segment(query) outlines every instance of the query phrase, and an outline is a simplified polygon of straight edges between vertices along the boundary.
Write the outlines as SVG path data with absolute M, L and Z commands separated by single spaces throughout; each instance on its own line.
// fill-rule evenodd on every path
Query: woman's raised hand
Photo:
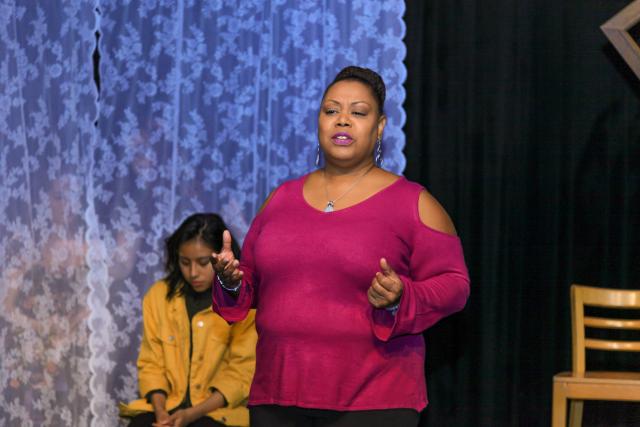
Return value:
M 231 244 L 232 240 L 230 232 L 226 229 L 223 233 L 223 243 L 220 252 L 211 254 L 211 263 L 216 273 L 225 286 L 230 287 L 236 286 L 240 283 L 243 274 L 239 267 L 239 262 L 235 257 L 233 253 Z
M 367 294 L 369 302 L 376 308 L 384 308 L 396 305 L 399 301 L 403 291 L 403 282 L 391 267 L 385 258 L 381 258 L 380 263 L 381 271 L 376 273 L 368 290 Z

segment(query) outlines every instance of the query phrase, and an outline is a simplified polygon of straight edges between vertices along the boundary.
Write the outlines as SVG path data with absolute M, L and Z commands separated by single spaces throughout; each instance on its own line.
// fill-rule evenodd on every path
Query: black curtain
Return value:
M 620 288 L 640 288 L 640 83 L 598 27 L 625 6 L 629 1 L 426 0 L 408 0 L 405 14 L 408 76 L 406 83 L 406 177 L 424 184 L 449 211 L 461 236 L 472 281 L 472 295 L 464 311 L 442 321 L 424 334 L 427 341 L 427 380 L 430 403 L 421 418 L 421 426 L 546 426 L 550 425 L 552 375 L 571 368 L 569 285 L 579 283 Z M 640 409 L 632 404 L 586 403 L 584 426 L 640 425 Z M 606 362 L 607 354 L 594 356 L 594 363 Z M 637 363 L 638 354 L 625 362 Z

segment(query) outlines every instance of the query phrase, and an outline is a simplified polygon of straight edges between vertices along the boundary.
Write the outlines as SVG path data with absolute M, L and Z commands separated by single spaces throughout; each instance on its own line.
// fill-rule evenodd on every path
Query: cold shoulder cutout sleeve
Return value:
M 428 191 L 423 189 L 419 194 L 418 207 L 419 217 L 421 222 L 428 227 L 447 234 L 454 235 L 458 235 L 451 219 L 446 211 L 436 198 L 431 195 Z

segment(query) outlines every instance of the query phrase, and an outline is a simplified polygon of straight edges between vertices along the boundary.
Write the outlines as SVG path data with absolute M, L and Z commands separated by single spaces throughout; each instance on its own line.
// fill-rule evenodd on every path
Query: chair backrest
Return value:
M 585 316 L 584 306 L 602 307 L 610 309 L 640 309 L 640 290 L 624 290 L 593 287 L 574 284 L 571 288 L 573 369 L 574 375 L 584 375 L 586 362 L 586 349 L 592 349 L 614 351 L 640 351 L 640 341 L 636 341 L 620 339 L 604 339 L 586 338 L 585 328 L 611 329 L 618 330 L 640 330 L 640 319 L 625 319 L 610 317 Z

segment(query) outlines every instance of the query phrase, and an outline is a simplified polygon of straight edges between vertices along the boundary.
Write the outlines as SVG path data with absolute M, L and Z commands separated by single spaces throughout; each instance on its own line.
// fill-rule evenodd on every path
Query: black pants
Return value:
M 132 418 L 129 427 L 151 427 L 152 423 L 156 421 L 154 413 L 144 413 L 136 416 Z M 204 416 L 189 424 L 188 423 L 188 427 L 225 427 L 224 424 L 219 423 L 212 419 L 206 416 Z
M 419 420 L 419 413 L 410 409 L 399 409 L 356 411 L 337 411 L 310 409 L 295 407 L 288 407 L 273 405 L 257 405 L 249 408 L 250 414 L 250 427 L 417 427 Z

